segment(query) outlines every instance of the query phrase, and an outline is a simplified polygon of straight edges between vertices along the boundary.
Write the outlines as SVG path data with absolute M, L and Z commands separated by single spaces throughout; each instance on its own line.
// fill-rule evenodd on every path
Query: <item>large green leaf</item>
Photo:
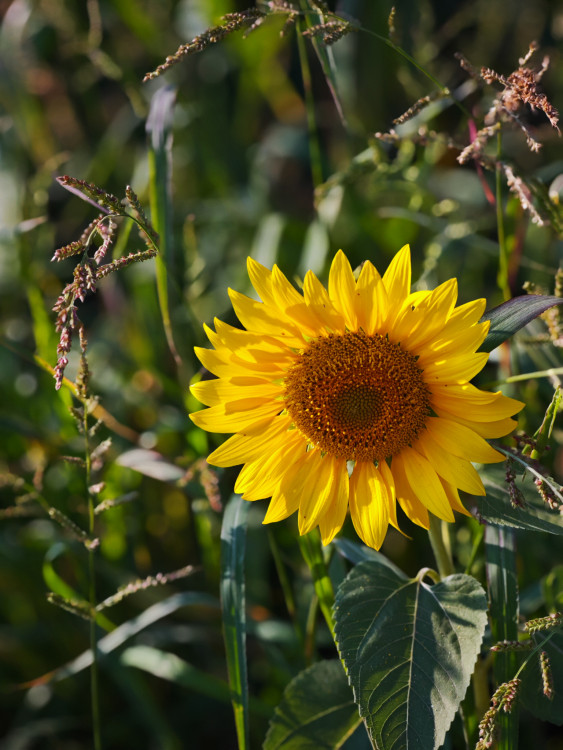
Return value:
M 486 625 L 486 596 L 480 584 L 472 577 L 459 574 L 453 575 L 432 586 L 423 582 L 423 571 L 413 580 L 375 559 L 358 564 L 339 587 L 336 598 L 335 613 L 337 641 L 361 713 L 377 750 L 410 750 L 414 748 L 435 749 L 441 745 L 468 686 Z
M 339 748 L 354 731 L 361 721 L 344 669 L 338 660 L 330 660 L 317 663 L 302 672 L 289 683 L 270 723 L 270 727 L 263 746 L 264 750 L 331 750 Z
M 491 351 L 552 306 L 563 304 L 563 298 L 544 295 L 524 295 L 513 298 L 486 312 L 481 320 L 490 320 L 490 328 L 487 336 L 481 347 L 482 351 Z
M 250 504 L 237 495 L 233 495 L 227 505 L 225 510 L 221 532 L 221 602 L 223 618 L 223 627 L 229 680 L 236 727 L 239 750 L 244 750 L 249 747 L 248 684 L 246 656 L 245 572 L 244 567 L 246 547 L 246 526 Z
M 558 485 L 554 480 L 539 473 L 533 466 L 521 461 L 527 473 L 523 475 L 517 475 L 514 481 L 515 486 L 522 494 L 525 507 L 512 506 L 509 488 L 506 482 L 506 468 L 503 464 L 490 465 L 480 472 L 487 495 L 477 500 L 477 511 L 480 518 L 491 524 L 538 531 L 546 531 L 553 534 L 563 535 L 563 518 L 559 512 L 549 510 L 542 499 L 534 482 L 535 478 L 543 479 L 559 501 L 563 503 L 563 496 Z

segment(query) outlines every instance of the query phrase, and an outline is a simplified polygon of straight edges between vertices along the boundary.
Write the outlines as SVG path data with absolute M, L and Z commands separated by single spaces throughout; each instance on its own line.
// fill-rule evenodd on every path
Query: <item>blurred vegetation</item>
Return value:
M 130 183 L 148 211 L 150 179 L 146 122 L 156 91 L 173 86 L 175 101 L 171 151 L 172 244 L 168 259 L 172 331 L 182 366 L 171 356 L 160 313 L 152 260 L 106 278 L 80 308 L 89 341 L 90 388 L 112 419 L 102 423 L 95 440 L 113 439 L 94 481 L 106 483 L 99 499 L 129 497 L 97 518 L 96 586 L 100 601 L 129 581 L 194 565 L 190 576 L 138 592 L 104 613 L 115 626 L 127 622 L 176 593 L 198 592 L 214 597 L 172 610 L 99 662 L 104 748 L 236 747 L 218 610 L 220 509 L 231 496 L 235 471 L 212 474 L 198 462 L 216 442 L 191 426 L 187 413 L 200 407 L 187 390 L 199 367 L 192 348 L 206 342 L 200 322 L 233 321 L 226 287 L 249 293 L 245 261 L 249 255 L 298 279 L 310 268 L 322 277 L 336 249 L 344 248 L 354 266 L 369 257 L 382 270 L 401 245 L 411 243 L 415 276 L 429 287 L 457 275 L 461 302 L 485 295 L 490 306 L 499 304 L 497 218 L 472 162 L 461 167 L 442 138 L 425 145 L 415 142 L 424 126 L 468 145 L 466 116 L 448 101 L 440 100 L 400 127 L 401 143 L 389 144 L 373 137 L 436 86 L 404 58 L 367 32 L 350 33 L 331 47 L 346 124 L 341 121 L 312 45 L 306 41 L 318 129 L 323 184 L 314 185 L 300 59 L 294 30 L 280 38 L 283 18 L 273 18 L 245 37 L 241 31 L 176 65 L 162 77 L 144 84 L 141 79 L 181 45 L 245 4 L 228 0 L 93 0 L 3 0 L 0 39 L 0 394 L 0 584 L 0 732 L 5 750 L 90 747 L 89 682 L 84 668 L 64 679 L 39 679 L 88 650 L 88 624 L 47 601 L 46 593 L 87 595 L 86 549 L 32 500 L 38 492 L 48 505 L 84 525 L 86 505 L 83 469 L 63 456 L 84 457 L 84 444 L 69 409 L 73 400 L 67 387 L 55 393 L 53 376 L 33 358 L 55 365 L 58 338 L 52 306 L 72 275 L 73 259 L 51 264 L 54 249 L 75 240 L 97 213 L 54 181 L 55 175 L 72 174 L 121 197 Z M 454 56 L 459 51 L 474 65 L 510 75 L 534 39 L 552 62 L 541 83 L 555 108 L 563 110 L 563 2 L 399 0 L 396 4 L 393 40 L 446 87 L 466 94 L 464 104 L 480 122 L 492 101 L 492 90 L 480 93 Z M 267 503 L 251 506 L 246 559 L 252 744 L 259 747 L 286 683 L 318 653 L 333 656 L 333 644 L 320 621 L 316 639 L 304 650 L 288 612 L 271 551 L 276 550 L 295 594 L 296 618 L 305 633 L 313 587 L 299 553 L 294 518 L 268 529 L 260 525 Z M 508 278 L 513 296 L 530 280 L 551 294 L 563 244 L 553 225 L 537 226 L 504 184 L 506 241 L 511 253 Z M 563 601 L 560 541 L 537 533 L 518 546 L 522 615 L 539 616 Z M 556 179 L 563 171 L 561 140 L 540 111 L 524 114 L 544 148 L 531 154 L 521 130 L 505 127 L 502 150 L 528 180 L 538 180 L 558 196 Z M 561 348 L 522 342 L 481 375 L 484 386 L 509 374 L 561 366 Z M 382 551 L 410 575 L 432 558 L 425 531 L 402 523 L 412 540 L 390 532 Z M 539 427 L 554 390 L 549 378 L 517 382 L 506 392 L 528 403 L 521 427 L 531 434 Z M 391 2 L 341 0 L 335 10 L 386 38 Z M 563 748 L 553 728 L 524 716 L 521 747 Z M 461 567 L 469 562 L 476 523 L 470 520 L 453 527 Z M 148 647 L 179 657 L 167 670 L 131 647 Z M 162 481 L 163 465 L 130 449 L 155 451 L 180 470 Z M 120 238 L 127 253 L 142 248 L 137 236 L 122 223 Z M 563 451 L 555 448 L 548 458 L 550 471 L 562 481 Z M 79 357 L 72 355 L 66 376 L 75 379 Z M 344 563 L 334 557 L 333 575 L 344 576 Z M 494 193 L 494 175 L 483 176 Z M 560 422 L 553 443 L 562 444 Z M 479 561 L 471 572 L 482 580 Z M 539 321 L 531 333 L 546 333 Z

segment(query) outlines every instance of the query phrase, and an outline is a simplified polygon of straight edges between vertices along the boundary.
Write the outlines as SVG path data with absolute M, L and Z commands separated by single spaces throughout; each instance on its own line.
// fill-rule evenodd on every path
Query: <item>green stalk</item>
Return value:
M 149 174 L 149 194 L 152 223 L 160 238 L 159 253 L 156 257 L 156 275 L 158 299 L 166 338 L 169 349 L 180 372 L 182 367 L 182 361 L 175 344 L 170 313 L 170 291 L 168 270 L 173 268 L 174 253 L 171 189 L 171 168 L 172 123 L 175 100 L 175 91 L 168 86 L 159 90 L 153 98 L 150 112 L 146 127 L 149 138 L 148 158 Z
M 101 750 L 100 712 L 99 707 L 98 655 L 95 613 L 96 605 L 95 570 L 94 550 L 92 546 L 88 547 L 88 577 L 89 599 L 91 614 L 90 618 L 89 631 L 90 648 L 92 653 L 92 662 L 90 673 L 91 706 L 94 750 Z M 83 426 L 85 446 L 85 476 L 88 501 L 88 527 L 90 539 L 94 538 L 95 520 L 94 497 L 90 491 L 91 479 L 91 457 L 88 420 L 88 405 L 85 400 L 83 407 Z
M 321 157 L 321 152 L 318 135 L 315 113 L 315 105 L 312 87 L 312 81 L 306 46 L 302 33 L 303 27 L 303 22 L 299 18 L 298 23 L 297 43 L 305 96 L 305 104 L 307 117 L 309 140 L 309 147 L 313 184 L 315 188 L 322 184 L 323 180 Z
M 302 554 L 311 572 L 312 577 L 316 594 L 318 598 L 320 607 L 328 627 L 334 639 L 335 637 L 335 631 L 332 608 L 334 604 L 334 591 L 323 554 L 318 530 L 314 530 L 308 534 L 299 537 L 299 542 Z
M 502 176 L 500 163 L 497 163 L 495 180 L 496 190 L 496 207 L 497 229 L 499 248 L 499 268 L 497 278 L 497 282 L 505 301 L 511 299 L 511 293 L 509 284 L 508 267 L 509 254 L 506 242 L 502 197 Z M 500 128 L 497 133 L 497 162 L 500 162 L 502 151 L 502 137 Z
M 430 513 L 429 516 L 430 520 L 429 537 L 436 561 L 440 578 L 444 578 L 454 573 L 455 571 L 451 554 L 451 550 L 449 542 L 448 528 L 445 522 Z

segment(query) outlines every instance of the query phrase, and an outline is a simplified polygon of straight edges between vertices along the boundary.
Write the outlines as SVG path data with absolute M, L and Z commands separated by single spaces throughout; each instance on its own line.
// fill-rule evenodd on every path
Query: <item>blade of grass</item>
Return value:
M 506 640 L 511 641 L 518 641 L 518 591 L 515 554 L 515 535 L 513 530 L 487 525 L 485 533 L 486 563 L 489 603 L 489 613 L 492 638 L 494 642 Z M 499 717 L 500 731 L 498 745 L 499 750 L 518 750 L 518 709 L 515 705 L 510 713 L 501 713 Z M 512 679 L 515 675 L 518 667 L 516 654 L 513 650 L 495 653 L 494 668 L 494 675 L 497 686 Z
M 172 123 L 176 92 L 172 87 L 168 86 L 158 90 L 152 100 L 150 111 L 146 126 L 149 142 L 148 158 L 149 162 L 149 182 L 151 217 L 152 223 L 160 238 L 160 251 L 156 259 L 156 273 L 158 297 L 162 319 L 168 346 L 178 368 L 183 365 L 175 344 L 170 315 L 170 307 L 168 270 L 173 265 L 173 247 L 171 181 L 171 165 Z
M 344 127 L 347 128 L 348 126 L 338 92 L 335 63 L 332 48 L 320 41 L 317 37 L 313 36 L 311 42 L 321 66 L 327 84 L 332 96 L 337 112 Z M 311 8 L 308 0 L 302 0 L 301 5 L 307 27 L 326 22 L 325 16 L 316 9 Z
M 221 600 L 223 619 L 223 629 L 229 679 L 239 750 L 247 750 L 249 746 L 248 683 L 246 653 L 245 573 L 244 568 L 246 545 L 246 526 L 250 504 L 237 495 L 233 495 L 226 507 L 221 532 Z

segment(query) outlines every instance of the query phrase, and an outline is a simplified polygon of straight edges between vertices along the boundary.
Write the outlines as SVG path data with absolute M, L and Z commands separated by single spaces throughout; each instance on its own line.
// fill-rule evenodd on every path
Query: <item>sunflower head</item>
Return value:
M 247 271 L 261 302 L 229 290 L 232 303 L 243 330 L 215 320 L 215 331 L 205 328 L 213 349 L 196 348 L 201 363 L 217 378 L 196 383 L 191 391 L 208 408 L 190 415 L 195 424 L 208 431 L 235 433 L 207 458 L 211 464 L 224 467 L 243 464 L 234 489 L 248 500 L 271 498 L 264 522 L 280 521 L 296 511 L 301 535 L 318 525 L 324 544 L 329 543 L 342 526 L 349 509 L 356 532 L 366 544 L 379 550 L 390 523 L 397 528 L 396 502 L 414 523 L 429 528 L 429 513 L 452 522 L 454 509 L 466 514 L 458 490 L 480 495 L 486 492 L 473 463 L 497 462 L 505 458 L 485 440 L 506 435 L 516 426 L 512 416 L 524 405 L 499 393 L 482 392 L 468 382 L 484 367 L 489 355 L 477 351 L 487 334 L 489 322 L 479 322 L 486 305 L 482 299 L 456 307 L 457 284 L 454 278 L 429 291 L 411 292 L 410 250 L 407 245 L 398 252 L 382 277 L 368 260 L 356 278 L 342 250 L 332 260 L 327 290 L 310 270 L 305 277 L 301 295 L 275 265 L 271 271 L 249 258 Z

